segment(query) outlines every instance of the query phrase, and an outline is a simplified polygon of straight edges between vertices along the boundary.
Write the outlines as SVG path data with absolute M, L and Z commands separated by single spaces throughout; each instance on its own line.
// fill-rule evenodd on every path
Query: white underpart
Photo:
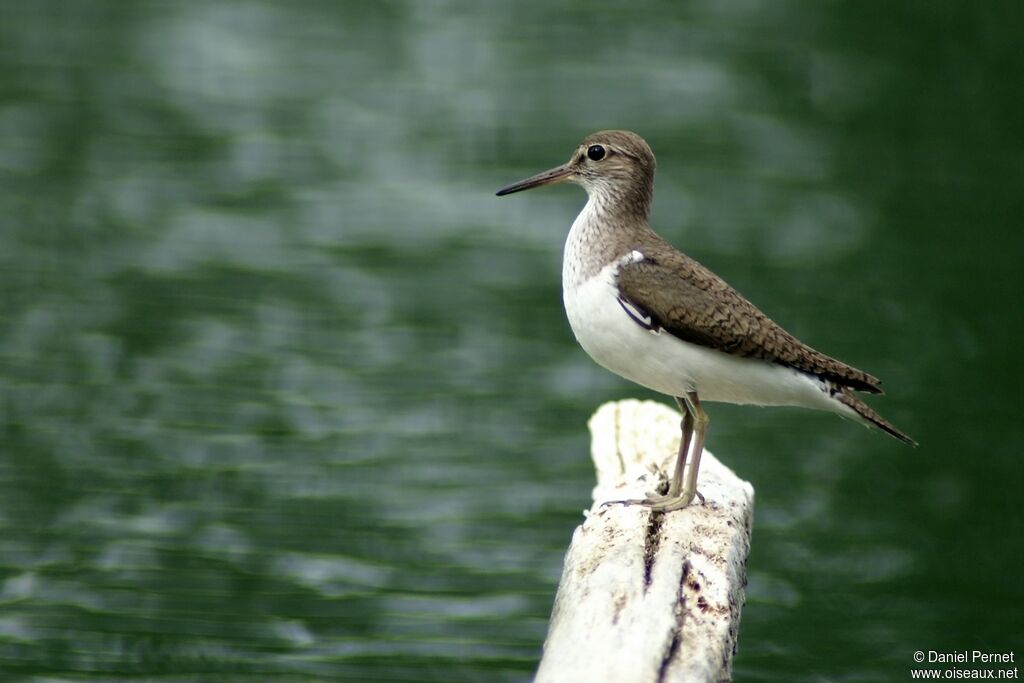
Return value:
M 615 284 L 617 272 L 622 265 L 641 259 L 643 255 L 635 251 L 606 266 L 595 277 L 581 279 L 579 266 L 570 262 L 578 256 L 579 240 L 574 240 L 574 233 L 587 218 L 589 203 L 574 225 L 567 242 L 563 275 L 563 298 L 568 319 L 578 342 L 595 361 L 610 371 L 645 387 L 667 395 L 679 396 L 694 390 L 702 400 L 741 404 L 801 406 L 855 416 L 852 410 L 830 396 L 826 385 L 817 377 L 780 365 L 755 359 L 744 358 L 683 341 L 669 333 L 646 329 L 635 321 L 620 304 Z

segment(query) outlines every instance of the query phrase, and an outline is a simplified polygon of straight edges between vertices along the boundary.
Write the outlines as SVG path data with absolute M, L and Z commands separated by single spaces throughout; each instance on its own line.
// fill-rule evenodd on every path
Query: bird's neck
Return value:
M 604 267 L 628 253 L 648 235 L 653 234 L 648 222 L 649 194 L 643 203 L 624 202 L 622 198 L 592 191 L 585 206 L 575 220 L 566 241 L 563 262 L 563 288 L 574 288 L 598 274 Z

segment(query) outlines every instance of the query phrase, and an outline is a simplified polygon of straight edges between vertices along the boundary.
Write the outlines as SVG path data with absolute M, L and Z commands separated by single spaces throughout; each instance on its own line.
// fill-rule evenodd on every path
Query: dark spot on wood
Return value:
M 651 586 L 653 567 L 661 541 L 661 530 L 663 523 L 664 513 L 652 510 L 649 514 L 649 519 L 644 539 L 644 573 L 643 577 L 644 587 L 644 591 Z
M 615 601 L 614 605 L 614 609 L 612 623 L 614 626 L 618 623 L 621 613 L 626 603 L 626 598 L 624 595 L 620 595 Z
M 660 683 L 664 683 L 668 674 L 668 670 L 671 663 L 675 658 L 680 648 L 685 617 L 685 593 L 684 588 L 687 584 L 691 567 L 688 561 L 683 564 L 681 578 L 676 598 L 675 611 L 676 622 L 672 630 L 671 639 L 660 664 L 656 681 Z
M 660 665 L 657 679 L 658 683 L 664 682 L 670 664 L 678 652 L 681 640 L 681 628 L 674 631 L 673 636 L 668 649 Z

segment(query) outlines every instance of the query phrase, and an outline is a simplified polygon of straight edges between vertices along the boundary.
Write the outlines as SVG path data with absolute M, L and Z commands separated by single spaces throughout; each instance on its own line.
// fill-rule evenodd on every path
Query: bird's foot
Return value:
M 607 501 L 601 507 L 615 504 L 630 505 L 638 505 L 650 508 L 652 511 L 669 512 L 682 509 L 690 505 L 695 497 L 704 505 L 706 499 L 698 490 L 687 495 L 685 491 L 674 495 L 670 492 L 664 495 L 650 491 L 645 499 L 632 499 Z

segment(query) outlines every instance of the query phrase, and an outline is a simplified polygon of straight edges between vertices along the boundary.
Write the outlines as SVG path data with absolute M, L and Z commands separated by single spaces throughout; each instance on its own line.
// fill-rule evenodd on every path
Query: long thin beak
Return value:
M 560 182 L 566 180 L 572 173 L 572 169 L 568 164 L 564 164 L 519 181 L 505 187 L 497 191 L 496 196 L 502 196 L 544 185 Z

